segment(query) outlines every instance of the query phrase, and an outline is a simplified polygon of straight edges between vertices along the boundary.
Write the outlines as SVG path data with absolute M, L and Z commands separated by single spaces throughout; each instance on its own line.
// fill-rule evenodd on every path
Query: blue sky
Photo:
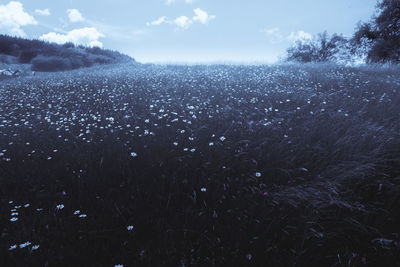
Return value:
M 295 40 L 311 38 L 320 32 L 326 30 L 330 33 L 338 32 L 350 37 L 359 20 L 367 21 L 374 12 L 376 0 L 229 0 L 94 0 L 65 0 L 61 1 L 47 0 L 26 0 L 6 1 L 0 0 L 0 33 L 41 39 L 61 43 L 69 41 L 121 51 L 141 62 L 213 62 L 217 61 L 240 62 L 275 62 Z

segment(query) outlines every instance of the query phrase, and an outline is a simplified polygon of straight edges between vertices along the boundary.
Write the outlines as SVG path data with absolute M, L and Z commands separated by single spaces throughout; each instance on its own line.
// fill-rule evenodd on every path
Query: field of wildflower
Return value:
M 400 266 L 400 69 L 393 67 L 345 67 L 326 65 L 229 66 L 221 65 L 176 66 L 170 65 L 132 65 L 126 64 L 57 73 L 39 73 L 34 77 L 23 77 L 0 81 L 0 266 Z

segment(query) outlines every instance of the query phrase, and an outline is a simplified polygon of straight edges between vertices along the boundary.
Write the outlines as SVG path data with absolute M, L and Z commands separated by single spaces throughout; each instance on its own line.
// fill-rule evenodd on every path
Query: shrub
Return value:
M 46 72 L 59 71 L 69 70 L 72 69 L 72 65 L 70 60 L 66 58 L 58 57 L 54 56 L 50 57 L 38 56 L 32 60 L 32 70 L 37 71 L 42 71 Z
M 32 59 L 36 57 L 38 55 L 37 52 L 38 51 L 30 50 L 25 50 L 27 51 L 22 51 L 19 57 L 19 62 L 22 63 L 30 63 Z
M 112 63 L 110 58 L 105 56 L 96 56 L 92 58 L 93 62 L 97 63 L 98 64 L 107 64 Z

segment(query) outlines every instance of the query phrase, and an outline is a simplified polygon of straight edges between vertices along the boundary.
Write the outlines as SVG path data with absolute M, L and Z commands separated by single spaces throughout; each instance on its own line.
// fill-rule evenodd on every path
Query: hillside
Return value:
M 223 66 L 174 66 L 144 65 L 139 67 L 115 64 L 107 66 L 57 73 L 44 73 L 34 78 L 10 79 L 0 85 L 0 250 L 1 266 L 308 266 L 400 266 L 400 167 L 400 113 L 400 68 L 366 67 L 353 68 L 327 65 Z
M 134 61 L 134 59 L 128 56 L 115 51 L 107 50 L 96 47 L 77 46 L 72 43 L 67 43 L 63 45 L 59 45 L 54 43 L 50 43 L 38 40 L 32 40 L 8 36 L 6 35 L 0 35 L 0 63 L 2 67 L 12 64 L 29 64 L 32 71 L 43 71 L 48 72 L 69 70 L 82 68 L 83 67 L 90 67 L 96 65 Z

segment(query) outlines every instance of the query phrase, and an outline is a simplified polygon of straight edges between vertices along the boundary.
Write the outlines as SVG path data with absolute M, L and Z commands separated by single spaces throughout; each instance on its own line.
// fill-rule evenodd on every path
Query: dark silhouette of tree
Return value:
M 317 52 L 317 48 L 315 44 L 315 43 L 307 41 L 308 42 L 300 41 L 296 41 L 295 45 L 287 49 L 287 56 L 286 60 L 289 61 L 299 62 L 303 63 L 312 62 L 316 62 L 318 57 Z
M 330 37 L 326 31 L 317 35 L 319 37 L 315 40 L 300 40 L 295 43 L 295 45 L 287 49 L 287 56 L 286 60 L 288 61 L 305 63 L 310 62 L 324 62 L 333 61 L 337 62 L 344 58 L 346 55 L 348 40 L 341 35 L 334 34 Z
M 400 0 L 383 0 L 377 3 L 377 10 L 375 15 L 370 22 L 359 23 L 352 39 L 353 49 L 353 53 L 361 55 L 366 55 L 368 62 L 383 62 L 400 63 Z

